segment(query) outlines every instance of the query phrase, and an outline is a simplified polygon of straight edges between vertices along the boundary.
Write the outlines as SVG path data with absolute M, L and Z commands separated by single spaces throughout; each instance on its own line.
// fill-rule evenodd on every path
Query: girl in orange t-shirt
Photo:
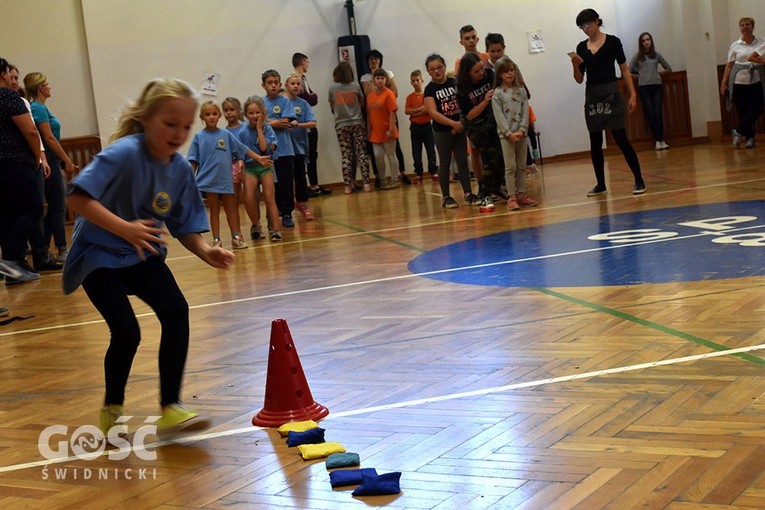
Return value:
M 388 78 L 386 71 L 379 67 L 373 74 L 374 89 L 366 98 L 367 120 L 367 127 L 368 139 L 372 146 L 378 170 L 378 178 L 382 181 L 381 189 L 391 189 L 398 186 L 396 171 L 398 167 L 398 160 L 395 154 L 395 144 L 399 135 L 395 119 L 397 104 L 395 94 L 386 86 Z M 386 159 L 388 160 L 392 177 L 387 176 Z

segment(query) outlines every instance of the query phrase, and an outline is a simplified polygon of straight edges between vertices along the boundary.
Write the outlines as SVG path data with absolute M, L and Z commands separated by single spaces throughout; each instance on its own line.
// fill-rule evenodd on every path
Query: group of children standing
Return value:
M 241 233 L 237 201 L 242 194 L 246 212 L 251 222 L 250 237 L 254 242 L 265 237 L 260 222 L 260 198 L 266 203 L 268 239 L 273 242 L 282 240 L 279 224 L 286 229 L 294 227 L 293 210 L 297 209 L 306 221 L 316 218 L 308 205 L 309 192 L 306 180 L 306 155 L 309 149 L 308 130 L 316 129 L 316 119 L 310 104 L 300 96 L 303 86 L 301 76 L 293 74 L 288 77 L 282 90 L 281 75 L 271 68 L 262 74 L 262 84 L 266 96 L 251 95 L 242 106 L 239 100 L 233 97 L 226 98 L 220 106 L 210 100 L 201 105 L 199 116 L 206 126 L 193 137 L 188 157 L 196 174 L 198 187 L 206 195 L 214 246 L 221 246 L 219 213 L 221 202 L 232 234 L 232 249 L 243 249 L 248 247 Z M 227 122 L 226 130 L 217 127 L 222 114 Z
M 501 34 L 491 34 L 487 39 L 487 53 L 477 52 L 478 35 L 470 24 L 460 29 L 460 41 L 466 52 L 457 62 L 455 76 L 448 76 L 444 59 L 438 54 L 428 55 L 425 64 L 432 81 L 423 89 L 421 73 L 418 69 L 411 74 L 411 83 L 414 90 L 406 99 L 406 112 L 410 117 L 413 155 L 417 182 L 422 182 L 423 168 L 421 161 L 421 153 L 424 146 L 428 159 L 429 171 L 434 180 L 438 179 L 442 194 L 442 208 L 455 208 L 459 205 L 449 192 L 449 170 L 453 157 L 457 167 L 457 175 L 464 194 L 464 203 L 490 209 L 494 207 L 492 196 L 505 200 L 510 210 L 518 210 L 522 206 L 534 207 L 538 203 L 526 194 L 527 137 L 530 129 L 528 91 L 517 65 L 504 54 L 505 44 Z M 468 144 L 475 174 L 479 182 L 478 196 L 472 193 L 467 161 Z M 439 164 L 436 172 L 434 152 L 438 152 Z
M 487 36 L 487 54 L 475 50 L 479 39 L 474 28 L 468 24 L 460 30 L 460 41 L 466 51 L 456 64 L 456 76 L 447 75 L 444 59 L 435 53 L 426 59 L 426 67 L 432 81 L 423 89 L 422 71 L 414 70 L 409 77 L 414 91 L 407 96 L 405 112 L 409 117 L 416 184 L 423 182 L 422 150 L 426 153 L 428 171 L 432 179 L 440 183 L 443 208 L 459 207 L 449 190 L 451 160 L 455 161 L 466 204 L 493 207 L 492 195 L 506 200 L 509 209 L 538 205 L 525 191 L 526 145 L 529 128 L 528 90 L 515 63 L 504 55 L 504 39 L 498 33 Z M 302 96 L 305 78 L 293 73 L 282 86 L 280 74 L 270 69 L 261 75 L 265 96 L 250 96 L 242 106 L 238 99 L 228 96 L 220 106 L 210 101 L 203 103 L 199 115 L 206 127 L 194 137 L 188 157 L 195 172 L 200 191 L 206 194 L 214 246 L 221 246 L 219 213 L 222 204 L 231 231 L 233 249 L 248 248 L 241 232 L 238 205 L 241 197 L 251 223 L 250 237 L 253 242 L 266 236 L 260 224 L 260 198 L 266 204 L 268 237 L 272 241 L 282 240 L 278 222 L 285 228 L 295 227 L 291 214 L 296 207 L 306 221 L 315 219 L 308 205 L 309 191 L 306 181 L 306 154 L 310 151 L 309 132 L 317 128 L 312 106 Z M 372 72 L 362 78 L 364 90 L 354 82 L 353 68 L 344 61 L 333 70 L 334 83 L 328 92 L 341 154 L 345 193 L 355 192 L 355 165 L 360 166 L 364 191 L 371 191 L 369 152 L 377 175 L 375 185 L 382 189 L 393 189 L 401 182 L 410 183 L 401 169 L 395 81 L 391 72 L 382 68 L 382 55 L 374 49 L 367 55 Z M 467 158 L 469 153 L 479 182 L 478 196 L 472 193 Z M 217 127 L 222 115 L 227 123 L 225 130 Z M 301 58 L 296 69 L 308 58 L 298 53 Z
M 457 166 L 456 176 L 462 188 L 465 204 L 491 209 L 495 197 L 506 201 L 509 210 L 518 210 L 522 206 L 536 206 L 538 202 L 527 196 L 525 183 L 529 126 L 528 92 L 519 69 L 504 53 L 504 39 L 496 33 L 487 42 L 488 54 L 476 51 L 478 39 L 475 29 L 468 24 L 460 30 L 461 42 L 467 52 L 457 62 L 456 76 L 448 76 L 444 58 L 437 54 L 428 56 L 425 63 L 431 82 L 423 88 L 422 71 L 416 70 L 409 75 L 413 92 L 406 97 L 405 113 L 410 117 L 410 131 L 416 183 L 423 183 L 422 153 L 425 149 L 429 175 L 440 184 L 443 208 L 455 208 L 460 205 L 450 194 L 450 167 L 453 158 Z M 399 134 L 396 118 L 397 109 L 395 87 L 391 72 L 380 67 L 380 53 L 373 49 L 367 56 L 373 71 L 364 84 L 371 82 L 363 91 L 355 82 L 350 63 L 342 62 L 333 71 L 334 84 L 329 88 L 329 99 L 341 152 L 343 177 L 347 194 L 354 192 L 354 162 L 360 164 L 364 191 L 371 191 L 365 142 L 370 142 L 376 163 L 378 187 L 388 189 L 396 187 L 395 169 L 398 165 L 396 151 Z M 472 192 L 467 160 L 469 142 L 475 175 L 479 181 L 478 196 Z M 391 170 L 390 177 L 386 172 L 386 159 Z

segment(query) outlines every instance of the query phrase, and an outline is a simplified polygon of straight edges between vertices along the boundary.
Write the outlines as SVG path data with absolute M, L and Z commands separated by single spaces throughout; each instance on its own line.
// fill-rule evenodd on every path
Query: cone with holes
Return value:
M 277 319 L 272 322 L 264 406 L 262 410 L 255 415 L 252 420 L 253 425 L 265 427 L 278 427 L 290 421 L 319 420 L 329 414 L 329 410 L 324 406 L 314 401 L 303 371 L 290 331 L 284 319 Z

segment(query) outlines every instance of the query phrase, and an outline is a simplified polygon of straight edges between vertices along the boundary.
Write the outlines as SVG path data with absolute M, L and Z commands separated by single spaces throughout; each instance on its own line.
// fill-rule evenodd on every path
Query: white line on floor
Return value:
M 342 411 L 328 415 L 323 421 L 358 415 L 409 407 L 414 407 L 433 403 L 510 391 L 608 375 L 647 369 L 655 367 L 689 362 L 765 349 L 765 344 L 757 345 L 651 362 L 550 378 L 462 392 L 447 394 L 352 410 Z M 123 448 L 118 450 L 106 450 L 98 456 L 103 456 L 115 452 L 119 453 L 152 449 L 171 444 L 184 443 L 194 443 L 217 438 L 248 434 L 265 428 L 262 427 L 253 426 L 247 427 L 187 436 L 170 441 L 159 441 L 140 447 Z M 37 467 L 42 467 L 81 460 L 77 455 L 63 458 L 37 461 L 0 467 L 0 473 L 17 471 Z

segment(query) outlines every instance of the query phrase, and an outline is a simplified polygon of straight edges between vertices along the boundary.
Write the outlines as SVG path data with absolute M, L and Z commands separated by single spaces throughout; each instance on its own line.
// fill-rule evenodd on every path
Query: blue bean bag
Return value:
M 380 475 L 372 474 L 362 473 L 362 480 L 361 485 L 354 490 L 352 496 L 364 496 L 383 495 L 396 494 L 400 493 L 400 488 L 399 483 L 401 472 L 392 472 Z
M 330 483 L 333 488 L 354 485 L 358 485 L 362 483 L 362 477 L 364 473 L 370 476 L 376 476 L 377 474 L 375 468 L 363 468 L 365 469 L 343 470 L 337 470 L 330 473 Z
M 318 444 L 326 442 L 325 441 L 324 435 L 326 430 L 322 428 L 314 428 L 303 432 L 288 431 L 288 437 L 287 444 L 289 447 L 293 447 L 305 444 Z

